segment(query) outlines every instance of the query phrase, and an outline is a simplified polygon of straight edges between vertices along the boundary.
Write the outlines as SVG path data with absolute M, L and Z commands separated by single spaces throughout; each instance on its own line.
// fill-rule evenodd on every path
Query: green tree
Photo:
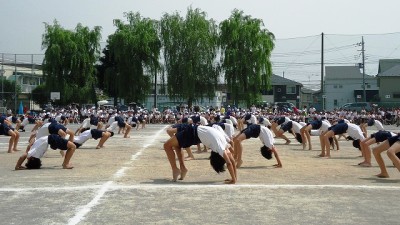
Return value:
M 0 86 L 2 81 L 3 86 L 3 92 L 0 96 L 4 107 L 14 109 L 13 111 L 16 112 L 14 108 L 15 108 L 15 91 L 16 93 L 17 99 L 20 93 L 21 93 L 21 89 L 20 85 L 15 86 L 15 81 L 11 81 L 6 79 L 5 77 L 1 77 L 0 79 Z M 1 78 L 2 79 L 4 80 L 1 81 Z
M 143 102 L 151 90 L 151 78 L 156 72 L 159 67 L 159 60 L 161 45 L 158 35 L 158 25 L 157 21 L 147 18 L 142 18 L 139 13 L 128 12 L 124 14 L 128 23 L 126 24 L 120 20 L 114 20 L 114 24 L 117 28 L 114 34 L 110 35 L 107 41 L 110 54 L 107 59 L 109 65 L 108 69 L 104 70 L 104 83 L 108 85 L 108 89 L 111 95 L 114 90 L 116 95 L 123 98 L 128 101 Z
M 235 9 L 229 19 L 225 20 L 220 23 L 220 32 L 221 60 L 221 67 L 225 74 L 225 79 L 228 91 L 231 95 L 234 104 L 241 102 L 247 103 L 248 105 L 258 100 L 260 96 L 260 92 L 270 87 L 270 77 L 272 74 L 272 67 L 270 57 L 272 51 L 274 47 L 274 42 L 275 38 L 273 34 L 263 27 L 263 20 L 251 18 L 251 16 L 243 15 L 243 12 Z
M 95 65 L 100 53 L 100 36 L 101 27 L 96 26 L 93 30 L 78 24 L 74 30 L 67 30 L 60 26 L 56 20 L 53 25 L 45 24 L 45 32 L 42 38 L 42 48 L 45 49 L 45 56 L 43 64 L 43 69 L 46 88 L 49 92 L 53 91 L 60 92 L 61 96 L 60 104 L 67 104 L 72 102 L 85 103 L 89 101 L 96 101 L 93 99 L 93 85 L 95 82 Z
M 218 79 L 218 68 L 215 62 L 218 46 L 218 28 L 214 21 L 206 19 L 206 13 L 196 9 L 189 8 L 185 19 L 181 17 L 178 13 L 170 14 L 164 14 L 161 20 L 161 38 L 163 45 L 163 49 L 167 79 L 167 88 L 169 96 L 174 99 L 183 99 L 187 100 L 189 107 L 196 101 L 205 97 L 211 98 L 215 96 L 215 90 Z
M 47 90 L 44 84 L 40 84 L 42 85 L 38 85 L 35 89 L 33 89 L 31 94 L 32 98 L 33 101 L 37 104 L 42 105 L 48 103 L 50 99 L 50 94 Z

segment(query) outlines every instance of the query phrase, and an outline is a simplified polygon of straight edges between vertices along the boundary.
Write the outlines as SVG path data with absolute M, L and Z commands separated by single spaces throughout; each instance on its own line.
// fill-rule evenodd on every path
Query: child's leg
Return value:
M 306 127 L 305 131 L 305 135 L 307 139 L 307 141 L 309 145 L 309 150 L 312 150 L 312 146 L 311 141 L 310 130 L 311 132 L 312 126 L 310 125 Z
M 67 148 L 68 146 L 67 152 L 66 152 L 62 166 L 63 166 L 63 169 L 71 169 L 74 167 L 70 165 L 70 160 L 72 157 L 76 148 L 75 144 L 72 142 L 68 141 Z
M 180 176 L 179 180 L 183 180 L 184 179 L 186 175 L 188 170 L 187 169 L 185 166 L 183 156 L 182 149 L 180 148 L 175 148 L 176 154 L 177 155 L 180 166 Z
M 13 152 L 13 148 L 16 137 L 16 133 L 10 129 L 8 132 L 8 134 L 10 137 L 9 144 L 8 153 L 12 153 Z
M 390 148 L 389 142 L 386 139 L 386 141 L 377 146 L 373 148 L 373 154 L 380 168 L 380 173 L 375 176 L 377 176 L 381 178 L 388 178 L 389 176 L 388 172 L 387 172 L 385 164 L 381 155 L 381 153 L 389 148 Z
M 400 173 L 400 161 L 398 157 L 396 155 L 397 152 L 400 152 L 400 141 L 397 141 L 388 149 L 387 154 L 389 158 L 390 158 L 394 165 L 398 170 Z
M 102 148 L 104 144 L 108 139 L 111 135 L 109 132 L 103 132 L 103 133 L 98 145 L 97 145 L 96 149 Z
M 19 151 L 17 148 L 17 143 L 18 145 L 20 135 L 18 131 L 14 131 L 16 135 L 13 145 L 13 151 Z
M 167 155 L 170 165 L 172 169 L 173 175 L 173 181 L 176 181 L 181 172 L 178 168 L 176 164 L 175 156 L 174 147 L 179 148 L 180 148 L 179 145 L 177 138 L 174 136 L 164 143 L 164 149 Z
M 362 153 L 364 157 L 364 161 L 359 164 L 359 165 L 366 166 L 371 166 L 371 151 L 369 147 L 371 145 L 377 142 L 375 138 L 368 138 L 360 142 L 360 145 Z
M 128 135 L 132 127 L 126 123 L 125 122 L 125 126 L 126 130 L 125 133 L 124 138 L 128 138 L 131 136 Z
M 185 148 L 186 152 L 187 150 L 188 155 L 189 156 L 185 158 L 186 161 L 190 160 L 194 160 L 195 158 L 190 147 Z
M 237 163 L 236 166 L 238 168 L 240 167 L 243 161 L 242 160 L 242 153 L 243 149 L 242 145 L 242 141 L 246 139 L 246 135 L 243 133 L 238 136 L 234 138 L 235 155 L 236 163 Z

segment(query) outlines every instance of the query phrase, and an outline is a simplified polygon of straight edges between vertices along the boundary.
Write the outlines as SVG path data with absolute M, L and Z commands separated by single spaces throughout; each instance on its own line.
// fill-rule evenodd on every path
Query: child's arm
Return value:
M 27 157 L 27 153 L 25 153 L 21 155 L 17 162 L 16 167 L 15 165 L 15 170 L 20 170 L 27 169 L 23 166 L 22 165 L 22 164 L 25 160 Z
M 275 157 L 277 161 L 277 164 L 273 165 L 277 168 L 282 168 L 282 164 L 280 160 L 279 156 L 276 150 L 275 146 L 272 147 L 272 152 L 273 152 Z

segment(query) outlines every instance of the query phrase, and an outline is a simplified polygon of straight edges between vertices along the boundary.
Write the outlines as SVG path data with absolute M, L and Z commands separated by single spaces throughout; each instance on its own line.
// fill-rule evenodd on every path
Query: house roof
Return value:
M 377 74 L 379 75 L 376 76 L 381 77 L 396 77 L 400 76 L 400 64 L 398 65 L 396 65 L 387 70 L 383 72 Z
M 271 85 L 297 85 L 304 86 L 301 83 L 285 78 L 274 74 L 271 77 Z
M 358 79 L 363 77 L 363 75 L 360 71 L 359 67 L 357 66 L 326 66 L 325 68 L 326 74 L 325 79 L 328 80 L 333 80 L 352 79 Z M 373 79 L 374 77 L 369 75 L 365 75 L 366 80 L 367 79 Z
M 388 70 L 397 65 L 400 65 L 400 59 L 383 59 L 379 60 L 378 74 L 382 73 Z
M 317 92 L 318 92 L 318 91 L 306 88 L 302 87 L 304 88 L 301 88 L 301 92 L 305 94 L 313 94 Z

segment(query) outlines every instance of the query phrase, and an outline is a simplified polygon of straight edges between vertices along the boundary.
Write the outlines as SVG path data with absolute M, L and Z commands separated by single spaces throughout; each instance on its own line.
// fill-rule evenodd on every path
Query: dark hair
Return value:
M 295 136 L 296 140 L 300 143 L 304 143 L 302 141 L 302 138 L 300 134 L 299 133 L 295 133 L 296 137 Z
M 109 131 L 111 134 L 110 138 L 111 137 L 115 136 L 114 135 L 114 132 L 110 131 Z
M 226 163 L 224 158 L 219 154 L 213 151 L 211 151 L 210 159 L 210 163 L 213 169 L 218 173 L 224 172 L 225 170 L 224 166 L 225 164 Z
M 358 148 L 360 150 L 361 150 L 360 145 L 360 140 L 353 140 L 353 147 Z
M 82 133 L 85 131 L 90 130 L 90 127 L 86 128 L 82 128 L 81 130 L 81 134 Z
M 41 165 L 41 160 L 39 158 L 31 157 L 27 160 L 27 163 L 25 164 L 26 168 L 31 169 L 40 169 L 40 168 L 42 164 Z
M 271 149 L 264 145 L 264 146 L 261 147 L 260 150 L 263 157 L 269 160 L 272 159 L 272 153 Z

